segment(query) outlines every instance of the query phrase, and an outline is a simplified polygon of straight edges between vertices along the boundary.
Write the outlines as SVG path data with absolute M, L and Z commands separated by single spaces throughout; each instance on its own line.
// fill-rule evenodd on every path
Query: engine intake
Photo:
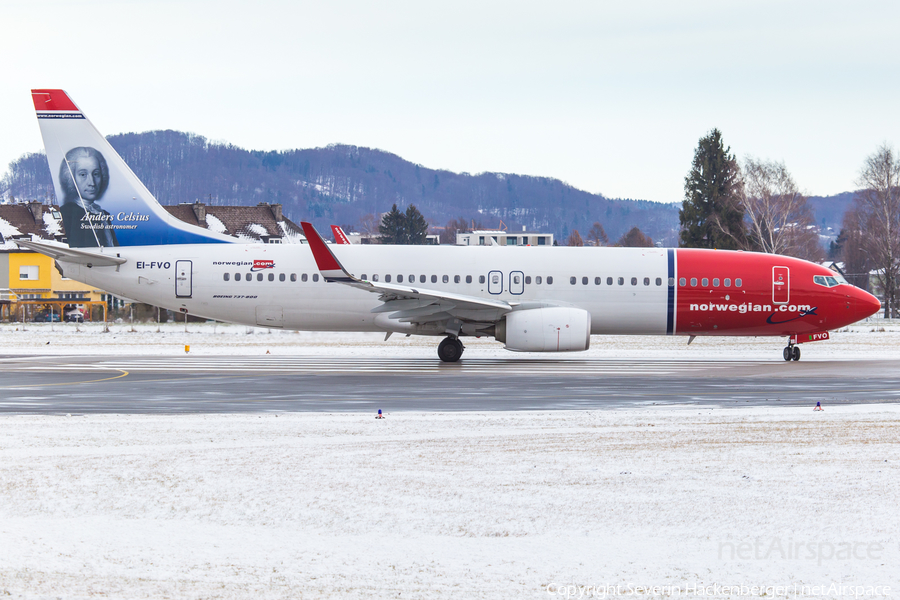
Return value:
M 549 307 L 509 312 L 497 325 L 495 338 L 504 343 L 507 350 L 525 352 L 559 352 L 588 350 L 590 343 L 591 317 L 589 312 L 582 309 L 565 307 Z

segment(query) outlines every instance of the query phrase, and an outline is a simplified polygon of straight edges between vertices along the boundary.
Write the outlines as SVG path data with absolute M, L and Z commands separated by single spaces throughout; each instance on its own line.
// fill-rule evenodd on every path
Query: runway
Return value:
M 278 411 L 300 412 L 393 411 L 485 411 L 603 409 L 640 405 L 688 405 L 719 406 L 844 404 L 900 401 L 900 361 L 803 361 L 795 363 L 772 361 L 617 359 L 475 358 L 448 365 L 432 358 L 398 358 L 342 356 L 184 356 L 27 356 L 0 356 L 0 413 L 44 414 L 89 413 L 224 413 Z

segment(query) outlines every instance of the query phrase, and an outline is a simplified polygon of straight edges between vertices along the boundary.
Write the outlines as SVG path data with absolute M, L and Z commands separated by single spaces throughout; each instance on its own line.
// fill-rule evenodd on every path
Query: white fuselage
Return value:
M 577 307 L 591 312 L 591 334 L 667 334 L 667 250 L 651 248 L 585 248 L 332 245 L 331 250 L 353 275 L 373 281 L 389 282 L 477 297 L 498 299 L 514 304 L 547 303 Z M 118 267 L 92 267 L 62 262 L 65 275 L 127 298 L 199 316 L 229 322 L 297 330 L 345 331 L 400 331 L 371 310 L 382 304 L 378 295 L 338 283 L 324 283 L 308 245 L 248 244 L 194 244 L 106 248 L 102 251 L 128 260 Z

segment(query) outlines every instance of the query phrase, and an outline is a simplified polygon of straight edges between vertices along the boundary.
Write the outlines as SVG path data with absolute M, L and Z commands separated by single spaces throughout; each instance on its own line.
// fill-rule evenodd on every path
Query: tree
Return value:
M 368 234 L 374 234 L 380 231 L 379 222 L 376 216 L 370 213 L 360 218 L 359 223 L 360 232 Z
M 832 248 L 834 252 L 830 259 L 843 262 L 843 272 L 848 281 L 852 284 L 869 291 L 869 273 L 873 268 L 873 263 L 864 246 L 868 237 L 863 230 L 860 220 L 860 215 L 856 207 L 851 207 L 844 215 L 841 230 L 837 240 L 833 244 Z
M 383 216 L 379 229 L 382 244 L 403 244 L 406 235 L 405 230 L 405 215 L 399 211 L 395 203 L 391 210 Z
M 448 221 L 441 235 L 441 244 L 456 244 L 456 237 L 457 233 L 464 233 L 470 231 L 469 220 L 462 217 Z
M 647 236 L 635 225 L 616 242 L 616 246 L 627 247 L 653 247 L 654 245 L 653 240 Z
M 590 230 L 588 234 L 588 240 L 591 245 L 596 246 L 606 246 L 610 244 L 606 233 L 603 227 L 599 222 L 595 222 Z
M 405 235 L 402 243 L 414 245 L 424 245 L 427 239 L 428 225 L 423 215 L 418 210 L 415 205 L 411 204 L 407 207 L 405 216 L 404 231 Z
M 685 197 L 679 216 L 681 227 L 681 247 L 733 249 L 740 248 L 744 242 L 743 212 L 739 201 L 741 182 L 737 163 L 729 148 L 724 148 L 721 132 L 714 128 L 708 135 L 700 139 L 694 157 L 691 170 L 685 179 Z
M 582 238 L 577 230 L 573 230 L 567 239 L 566 246 L 575 246 L 580 247 L 585 245 Z
M 856 195 L 854 206 L 858 214 L 860 229 L 866 233 L 862 246 L 878 273 L 877 280 L 882 291 L 885 318 L 890 318 L 898 312 L 896 304 L 898 283 L 900 279 L 900 217 L 900 161 L 890 146 L 883 144 L 864 163 L 857 182 L 861 189 Z
M 818 239 L 818 232 L 811 209 L 783 162 L 757 160 L 748 156 L 743 163 L 740 201 L 744 212 L 748 233 L 740 247 L 775 254 L 784 254 L 814 261 L 822 260 L 822 253 Z
M 383 216 L 379 229 L 382 244 L 407 244 L 422 245 L 426 244 L 428 225 L 424 217 L 413 204 L 409 205 L 404 213 L 399 211 L 395 203 L 391 210 Z

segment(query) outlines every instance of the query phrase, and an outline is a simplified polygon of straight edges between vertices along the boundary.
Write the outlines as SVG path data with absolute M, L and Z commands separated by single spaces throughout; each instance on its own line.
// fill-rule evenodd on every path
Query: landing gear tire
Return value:
M 444 362 L 457 362 L 460 358 L 464 350 L 463 344 L 456 338 L 447 337 L 441 342 L 438 348 L 438 354 L 440 359 Z
M 798 346 L 794 346 L 792 350 L 792 357 L 791 357 L 793 361 L 799 361 L 801 354 L 800 348 Z
M 785 361 L 791 361 L 793 357 L 792 347 L 789 346 L 784 348 L 783 353 L 783 357 Z

